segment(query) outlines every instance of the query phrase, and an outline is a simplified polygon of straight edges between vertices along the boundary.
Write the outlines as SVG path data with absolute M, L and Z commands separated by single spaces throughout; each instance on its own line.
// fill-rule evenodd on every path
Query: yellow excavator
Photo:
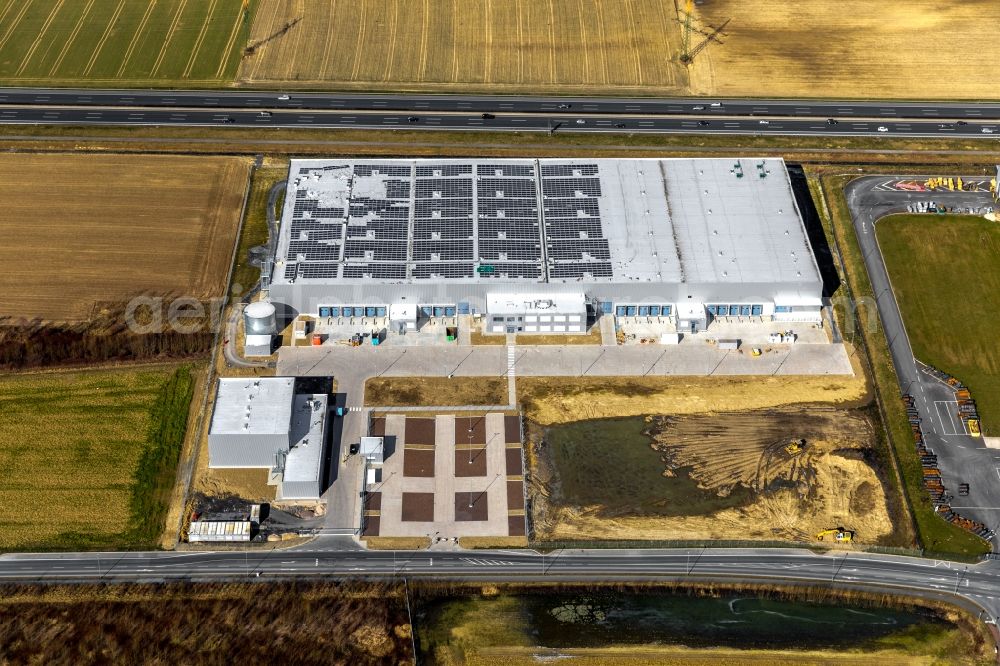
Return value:
M 788 455 L 793 456 L 800 454 L 805 448 L 806 443 L 805 439 L 792 440 L 792 441 L 785 445 L 784 450 Z
M 827 529 L 820 532 L 816 535 L 816 538 L 821 541 L 827 536 L 833 536 L 833 540 L 839 543 L 849 543 L 853 541 L 854 533 L 853 531 L 846 530 L 841 527 L 831 529 Z

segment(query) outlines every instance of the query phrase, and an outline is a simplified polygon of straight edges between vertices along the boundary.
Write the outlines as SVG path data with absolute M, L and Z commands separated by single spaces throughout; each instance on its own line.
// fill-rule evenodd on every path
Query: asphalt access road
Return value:
M 733 135 L 790 135 L 932 137 L 960 136 L 965 138 L 1000 139 L 1000 121 L 972 122 L 964 124 L 922 120 L 844 120 L 834 126 L 821 119 L 777 119 L 766 121 L 730 116 L 708 120 L 699 117 L 582 115 L 566 113 L 556 114 L 499 113 L 490 118 L 483 118 L 481 114 L 464 112 L 446 113 L 416 111 L 397 113 L 386 111 L 341 111 L 277 110 L 272 112 L 233 110 L 123 108 L 93 107 L 0 107 L 0 124 L 13 125 L 226 127 L 237 128 L 307 128 L 508 131 L 611 133 L 669 133 Z
M 864 259 L 902 393 L 914 395 L 926 444 L 937 456 L 943 484 L 953 497 L 950 505 L 962 516 L 980 521 L 996 533 L 1000 526 L 1000 450 L 986 448 L 983 439 L 968 436 L 957 420 L 950 417 L 955 408 L 953 391 L 926 371 L 924 366 L 915 359 L 889 279 L 874 231 L 877 220 L 891 213 L 906 212 L 907 203 L 934 201 L 947 207 L 982 208 L 995 205 L 989 192 L 899 191 L 892 186 L 900 179 L 922 182 L 928 177 L 871 176 L 851 181 L 845 191 Z M 970 483 L 970 496 L 960 498 L 957 491 L 960 483 Z M 984 180 L 985 176 L 969 176 L 968 180 Z M 992 540 L 995 547 L 1000 541 L 995 535 Z
M 229 91 L 129 90 L 0 88 L 0 105 L 110 107 L 257 109 L 375 110 L 516 113 L 547 113 L 566 111 L 576 114 L 653 115 L 701 114 L 707 117 L 727 115 L 832 118 L 894 118 L 984 120 L 1000 120 L 1000 104 L 965 102 L 888 102 L 695 98 L 631 98 L 393 94 L 285 93 L 278 91 Z

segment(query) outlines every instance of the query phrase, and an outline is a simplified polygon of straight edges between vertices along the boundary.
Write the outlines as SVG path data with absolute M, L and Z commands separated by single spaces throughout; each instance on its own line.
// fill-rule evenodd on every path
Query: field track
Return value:
M 0 231 L 6 239 L 6 273 L 8 284 L 17 287 L 0 292 L 0 317 L 35 318 L 62 321 L 86 320 L 96 302 L 124 300 L 143 293 L 190 295 L 199 299 L 222 295 L 248 178 L 248 162 L 243 159 L 158 156 L 26 155 L 0 156 Z

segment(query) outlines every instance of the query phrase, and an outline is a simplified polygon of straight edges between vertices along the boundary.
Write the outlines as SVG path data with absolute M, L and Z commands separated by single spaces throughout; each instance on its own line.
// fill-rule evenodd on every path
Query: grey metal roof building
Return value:
M 595 309 L 622 314 L 617 306 L 668 305 L 672 317 L 678 303 L 715 304 L 715 317 L 722 306 L 758 305 L 756 316 L 795 315 L 818 318 L 822 283 L 782 159 L 503 159 L 485 160 L 292 160 L 276 256 L 269 278 L 269 296 L 301 313 L 329 316 L 333 308 L 379 315 L 379 308 L 402 302 L 469 312 L 487 312 L 488 293 L 516 294 L 527 299 L 581 292 Z
M 261 468 L 270 470 L 270 481 L 278 486 L 277 500 L 319 500 L 321 490 L 320 473 L 326 429 L 328 396 L 320 394 L 300 394 L 295 392 L 295 379 L 290 377 L 258 377 L 254 378 L 220 378 L 208 438 L 210 468 Z

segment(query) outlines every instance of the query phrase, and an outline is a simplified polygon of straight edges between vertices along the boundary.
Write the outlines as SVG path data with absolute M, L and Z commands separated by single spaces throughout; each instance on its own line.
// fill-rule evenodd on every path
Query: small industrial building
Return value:
M 220 378 L 209 434 L 209 467 L 213 469 L 235 469 L 258 468 L 269 470 L 269 483 L 277 486 L 277 501 L 314 502 L 320 500 L 322 460 L 326 440 L 328 413 L 328 395 L 322 394 L 300 393 L 296 391 L 296 379 L 291 377 L 258 377 L 254 378 Z
M 253 527 L 251 521 L 229 521 L 202 520 L 190 522 L 188 532 L 188 543 L 211 542 L 231 542 L 250 541 L 253 533 Z
M 292 160 L 276 253 L 263 285 L 272 302 L 283 304 L 291 315 L 309 315 L 322 321 L 402 331 L 474 314 L 486 333 L 580 333 L 602 315 L 665 322 L 681 332 L 703 331 L 712 320 L 820 322 L 823 284 L 782 159 L 704 159 Z

